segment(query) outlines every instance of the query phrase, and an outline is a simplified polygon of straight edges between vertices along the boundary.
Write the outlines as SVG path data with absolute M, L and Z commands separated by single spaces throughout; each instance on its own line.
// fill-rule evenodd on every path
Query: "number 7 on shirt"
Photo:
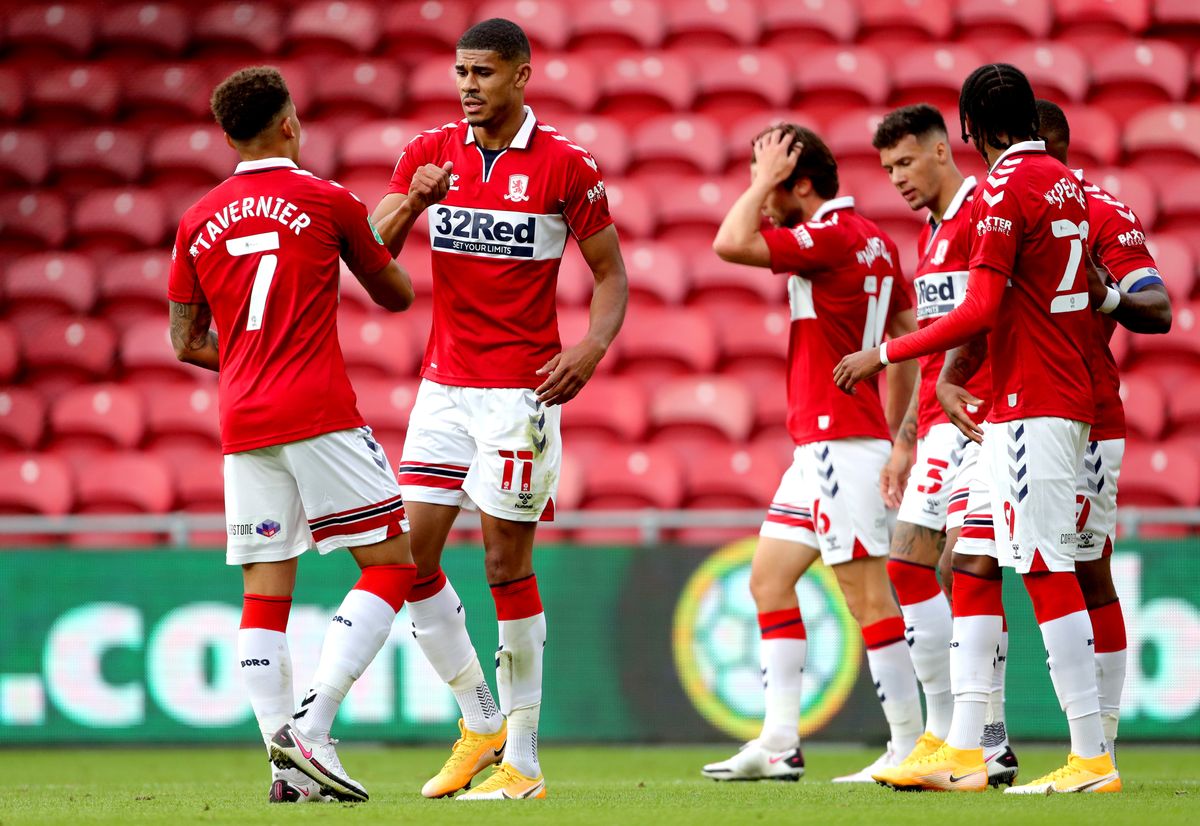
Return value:
M 278 259 L 273 253 L 261 256 L 252 286 L 246 330 L 251 331 L 259 330 L 262 325 L 267 297 L 276 270 Z M 279 232 L 270 232 L 230 239 L 225 243 L 229 254 L 236 257 L 268 252 L 279 249 Z

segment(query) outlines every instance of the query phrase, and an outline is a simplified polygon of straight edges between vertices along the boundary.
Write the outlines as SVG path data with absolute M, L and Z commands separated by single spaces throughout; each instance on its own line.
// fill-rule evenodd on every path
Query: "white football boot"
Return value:
M 734 755 L 726 760 L 705 765 L 702 770 L 703 775 L 717 781 L 745 781 L 768 780 L 797 781 L 804 773 L 804 758 L 799 746 L 781 751 L 773 751 L 766 748 L 756 739 L 747 743 Z
M 335 802 L 336 798 L 324 793 L 319 784 L 295 767 L 281 768 L 272 766 L 272 781 L 268 799 L 269 803 L 304 803 Z
M 290 722 L 283 725 L 272 737 L 270 743 L 270 755 L 276 766 L 280 768 L 294 767 L 315 781 L 324 792 L 346 802 L 366 802 L 369 798 L 368 792 L 357 782 L 347 776 L 334 747 L 336 741 L 332 740 L 322 743 L 304 738 Z
M 859 771 L 851 774 L 833 778 L 832 783 L 875 783 L 873 776 L 883 770 L 895 767 L 901 762 L 906 755 L 898 755 L 894 750 L 891 742 L 889 741 L 885 752 L 871 764 Z

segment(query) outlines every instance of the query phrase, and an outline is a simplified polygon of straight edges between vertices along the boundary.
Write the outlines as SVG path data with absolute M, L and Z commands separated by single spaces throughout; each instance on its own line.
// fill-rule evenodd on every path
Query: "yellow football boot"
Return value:
M 546 784 L 543 775 L 533 779 L 525 776 L 509 763 L 501 763 L 482 784 L 458 797 L 459 801 L 478 800 L 513 800 L 546 798 Z
M 1011 787 L 1005 790 L 1005 794 L 1030 794 L 1045 795 L 1061 793 L 1107 793 L 1120 792 L 1122 788 L 1122 781 L 1112 761 L 1110 754 L 1106 753 L 1093 758 L 1082 758 L 1072 753 L 1068 757 L 1066 765 L 1029 783 Z
M 872 774 L 874 781 L 897 790 L 932 790 L 966 792 L 982 792 L 988 787 L 987 769 L 983 759 L 982 748 L 959 750 L 944 744 L 933 752 L 920 759 L 904 761 L 901 765 Z
M 913 749 L 909 754 L 900 764 L 902 766 L 908 763 L 920 760 L 938 750 L 944 745 L 944 741 L 926 730 L 917 741 Z
M 464 721 L 459 719 L 460 738 L 453 745 L 451 755 L 436 776 L 429 780 L 422 788 L 422 795 L 427 798 L 439 798 L 452 795 L 462 789 L 469 788 L 473 777 L 488 767 L 501 761 L 504 752 L 507 736 L 507 722 L 502 723 L 500 730 L 493 734 L 476 733 L 467 728 Z

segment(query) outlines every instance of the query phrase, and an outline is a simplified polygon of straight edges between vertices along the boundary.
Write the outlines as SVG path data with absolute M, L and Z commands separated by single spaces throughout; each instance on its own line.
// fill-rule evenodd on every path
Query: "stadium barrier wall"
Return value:
M 240 617 L 240 576 L 217 552 L 194 550 L 86 552 L 41 550 L 0 553 L 0 741 L 5 744 L 254 742 L 255 731 L 235 658 L 235 633 Z M 746 739 L 756 735 L 762 707 L 755 615 L 747 587 L 753 538 L 717 549 L 551 546 L 538 551 L 536 570 L 549 621 L 542 737 L 545 741 L 696 742 Z M 1123 741 L 1200 741 L 1200 540 L 1123 542 L 1112 563 L 1129 625 L 1130 662 L 1121 729 Z M 817 566 L 799 588 L 810 644 L 801 730 L 810 738 L 882 743 L 887 732 L 865 665 L 860 637 L 828 570 Z M 455 732 L 456 707 L 419 652 L 403 614 L 380 656 L 350 693 L 334 730 L 346 739 L 403 742 L 444 741 Z M 1011 632 L 1007 688 L 1009 728 L 1014 738 L 1066 741 L 1066 727 L 1052 692 L 1041 642 L 1025 592 L 1011 575 L 1004 588 Z M 324 628 L 357 572 L 348 553 L 304 558 L 289 629 L 298 691 L 313 669 Z M 464 602 L 471 632 L 486 667 L 497 640 L 493 605 L 483 579 L 481 550 L 461 546 L 446 553 L 445 566 Z

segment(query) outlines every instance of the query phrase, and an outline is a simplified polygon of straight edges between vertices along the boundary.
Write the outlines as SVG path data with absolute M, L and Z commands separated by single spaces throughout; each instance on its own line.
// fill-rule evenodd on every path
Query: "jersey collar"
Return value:
M 989 172 L 995 170 L 997 166 L 1011 156 L 1019 153 L 1030 152 L 1036 152 L 1045 153 L 1045 142 L 1041 140 L 1032 140 L 1019 142 L 1006 149 L 992 166 Z
M 527 105 L 524 106 L 525 118 L 519 130 L 507 148 L 526 150 L 536 125 L 536 118 L 531 108 Z M 475 143 L 473 128 L 468 124 L 466 129 L 465 144 L 471 144 Z
M 820 221 L 828 214 L 841 209 L 855 209 L 855 199 L 851 196 L 842 196 L 825 201 L 814 213 L 809 220 L 813 222 Z
M 275 157 L 239 162 L 235 170 L 235 174 L 240 174 L 265 171 L 270 169 L 281 168 L 285 168 L 298 169 L 297 165 L 290 159 L 281 157 Z
M 1071 170 L 1073 174 L 1076 179 L 1082 182 L 1084 179 L 1084 170 L 1081 168 Z
M 975 176 L 967 176 L 963 181 L 951 202 L 943 214 L 942 221 L 952 219 L 975 188 L 977 184 Z M 933 222 L 932 215 L 929 222 Z

